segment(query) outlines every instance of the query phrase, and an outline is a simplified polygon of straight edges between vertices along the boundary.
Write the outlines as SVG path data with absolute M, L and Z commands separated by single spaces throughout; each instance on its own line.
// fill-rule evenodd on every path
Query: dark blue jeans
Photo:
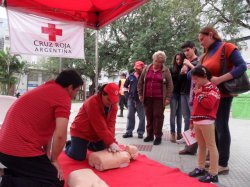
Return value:
M 173 93 L 173 95 L 171 99 L 170 106 L 170 129 L 171 133 L 175 133 L 177 129 L 177 133 L 181 133 L 182 127 L 182 119 L 181 102 L 181 98 L 180 94 Z M 177 128 L 175 128 L 176 125 L 174 124 L 177 124 Z
M 87 140 L 86 140 L 76 137 L 71 136 L 71 141 L 67 142 L 66 145 L 65 152 L 69 157 L 79 161 L 85 160 L 86 158 L 87 151 L 88 149 L 92 151 L 100 151 L 105 149 L 106 147 L 106 146 L 103 141 L 94 142 L 90 142 Z
M 140 101 L 133 98 L 129 98 L 128 101 L 128 111 L 127 120 L 126 133 L 131 134 L 133 134 L 133 131 L 135 127 L 135 113 L 137 112 L 138 117 L 139 119 L 139 123 L 137 131 L 137 133 L 143 135 L 145 131 L 145 113 L 143 103 L 140 102 Z
M 185 94 L 181 95 L 181 107 L 182 113 L 184 120 L 185 128 L 184 126 L 184 131 L 187 131 L 189 129 L 190 123 L 190 117 L 192 109 L 192 108 L 189 101 L 190 99 L 190 98 L 189 94 Z
M 229 123 L 230 111 L 233 98 L 234 97 L 228 97 L 226 98 L 221 98 L 219 106 L 217 113 L 217 117 L 215 123 L 216 138 L 216 142 L 219 154 L 219 165 L 225 167 L 228 165 L 229 158 L 230 154 L 230 149 L 231 139 L 229 127 Z

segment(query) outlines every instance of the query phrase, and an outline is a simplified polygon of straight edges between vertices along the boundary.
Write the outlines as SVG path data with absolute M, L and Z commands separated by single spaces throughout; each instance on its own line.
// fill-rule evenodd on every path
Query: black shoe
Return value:
M 71 144 L 71 140 L 67 140 L 65 146 L 66 147 L 70 146 Z
M 119 114 L 121 115 L 116 116 L 119 117 L 123 117 L 123 115 Z
M 184 148 L 183 150 L 179 151 L 179 155 L 195 155 L 195 153 L 192 153 L 188 151 L 188 150 Z
M 143 135 L 142 134 L 138 134 L 138 138 L 141 139 L 143 138 Z
M 147 136 L 144 140 L 144 142 L 149 142 L 154 140 L 154 137 L 149 137 Z
M 161 143 L 161 138 L 156 138 L 153 143 L 153 145 L 160 145 Z
M 125 138 L 129 138 L 134 136 L 133 135 L 128 133 L 126 133 L 121 137 Z
M 205 169 L 203 169 L 195 168 L 191 173 L 190 171 L 188 175 L 191 177 L 196 177 L 205 175 L 206 173 Z
M 201 182 L 208 183 L 214 182 L 212 183 L 217 183 L 218 181 L 218 175 L 214 175 L 214 176 L 208 173 L 206 175 L 199 178 L 200 183 Z

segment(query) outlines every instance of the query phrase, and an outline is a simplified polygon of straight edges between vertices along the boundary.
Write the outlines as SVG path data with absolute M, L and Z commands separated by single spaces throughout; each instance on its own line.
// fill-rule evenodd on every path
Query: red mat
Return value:
M 131 162 L 128 167 L 124 168 L 109 170 L 101 172 L 94 169 L 92 170 L 111 187 L 167 187 L 165 186 L 174 187 L 213 187 L 216 185 L 203 183 L 199 182 L 196 178 L 192 178 L 187 175 L 176 168 L 171 168 L 161 164 L 148 158 L 144 155 L 139 155 L 137 159 Z M 86 168 L 92 168 L 88 164 L 87 160 L 83 161 L 76 161 L 70 158 L 63 152 L 59 157 L 59 161 L 61 165 L 64 172 L 65 181 L 65 187 L 69 187 L 66 184 L 69 173 L 75 170 Z

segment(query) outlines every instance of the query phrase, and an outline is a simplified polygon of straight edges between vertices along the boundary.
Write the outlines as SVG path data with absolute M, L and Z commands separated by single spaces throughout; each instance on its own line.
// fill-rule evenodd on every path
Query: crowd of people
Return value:
M 242 57 L 238 49 L 234 44 L 222 41 L 218 33 L 213 27 L 208 26 L 201 29 L 198 36 L 198 40 L 203 48 L 203 53 L 199 57 L 194 42 L 190 41 L 185 42 L 181 47 L 182 51 L 178 52 L 173 58 L 172 65 L 169 69 L 165 66 L 166 56 L 162 50 L 153 54 L 153 62 L 144 68 L 138 81 L 137 90 L 139 96 L 139 100 L 143 105 L 146 117 L 146 129 L 147 135 L 144 139 L 144 142 L 148 142 L 153 141 L 153 145 L 157 145 L 161 144 L 162 129 L 164 116 L 163 114 L 166 105 L 170 105 L 170 142 L 185 143 L 182 132 L 191 129 L 196 133 L 197 143 L 190 145 L 185 145 L 184 149 L 179 152 L 180 155 L 194 155 L 198 152 L 198 157 L 197 168 L 188 174 L 192 177 L 202 176 L 199 181 L 206 182 L 218 182 L 218 174 L 228 174 L 229 170 L 228 163 L 230 155 L 230 145 L 231 141 L 229 127 L 229 117 L 233 96 L 219 90 L 219 85 L 224 82 L 230 80 L 239 76 L 245 72 L 247 68 L 246 63 Z M 222 50 L 225 50 L 225 55 L 229 70 L 226 74 L 221 74 L 221 70 L 220 63 L 222 54 Z M 132 131 L 127 131 L 123 136 L 124 138 L 133 137 Z M 207 173 L 204 166 L 210 166 Z M 184 127 L 181 126 L 184 120 Z
M 189 177 L 199 177 L 200 182 L 218 182 L 218 174 L 226 174 L 230 171 L 228 165 L 230 154 L 230 145 L 231 141 L 229 127 L 229 116 L 233 96 L 226 93 L 220 92 L 220 84 L 241 75 L 247 69 L 246 64 L 237 48 L 234 44 L 222 41 L 216 30 L 209 26 L 201 29 L 198 39 L 205 52 L 199 57 L 194 42 L 188 41 L 180 45 L 182 50 L 174 55 L 171 67 L 166 66 L 167 57 L 164 51 L 156 51 L 152 56 L 152 63 L 147 65 L 141 61 L 135 61 L 133 71 L 127 76 L 123 72 L 119 84 L 109 83 L 102 86 L 97 94 L 93 95 L 84 102 L 70 127 L 70 139 L 66 143 L 68 121 L 70 113 L 71 99 L 75 97 L 83 82 L 81 76 L 74 70 L 63 70 L 56 79 L 48 82 L 19 97 L 9 110 L 6 116 L 0 131 L 0 162 L 7 167 L 1 175 L 2 179 L 0 186 L 9 187 L 13 186 L 17 187 L 22 186 L 33 187 L 37 186 L 60 187 L 64 186 L 64 177 L 58 159 L 59 154 L 64 150 L 67 156 L 78 161 L 86 160 L 87 151 L 98 151 L 106 149 L 112 152 L 122 151 L 115 137 L 116 117 L 124 117 L 124 108 L 128 109 L 126 131 L 122 138 L 132 138 L 135 125 L 135 114 L 137 113 L 139 120 L 137 131 L 138 138 L 146 142 L 152 142 L 156 146 L 162 143 L 164 112 L 166 106 L 170 105 L 170 141 L 174 143 L 183 143 L 182 132 L 191 129 L 195 132 L 197 143 L 185 147 L 178 153 L 182 155 L 188 154 L 193 155 L 198 151 L 197 167 L 189 173 Z M 229 71 L 222 75 L 220 69 L 221 54 L 224 49 Z M 208 172 L 206 172 L 206 160 L 209 160 Z M 120 108 L 120 115 L 116 114 Z M 184 120 L 184 127 L 181 126 Z

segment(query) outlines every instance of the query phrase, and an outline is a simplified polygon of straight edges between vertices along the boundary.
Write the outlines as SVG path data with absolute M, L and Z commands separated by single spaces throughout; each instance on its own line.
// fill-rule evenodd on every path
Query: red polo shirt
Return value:
M 68 93 L 59 85 L 53 81 L 49 81 L 49 82 L 38 87 L 28 92 L 16 100 L 9 110 L 7 114 L 3 123 L 2 129 L 0 131 L 0 152 L 10 155 L 14 156 L 27 157 L 37 156 L 45 154 L 45 153 L 42 147 L 48 144 L 53 134 L 55 127 L 55 121 L 57 117 L 69 118 L 71 105 L 71 99 Z

